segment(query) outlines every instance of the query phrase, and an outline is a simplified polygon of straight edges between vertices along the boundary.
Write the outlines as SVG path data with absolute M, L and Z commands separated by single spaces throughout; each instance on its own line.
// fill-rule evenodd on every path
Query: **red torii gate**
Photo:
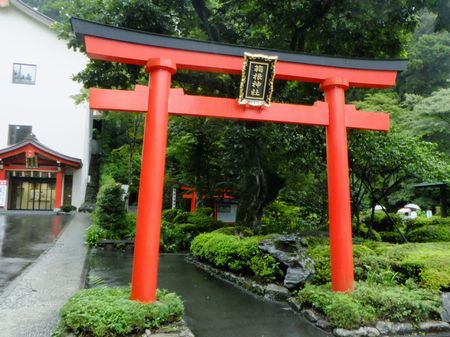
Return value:
M 94 59 L 141 65 L 149 72 L 151 86 L 136 86 L 134 91 L 127 91 L 103 89 L 90 89 L 90 105 L 91 109 L 148 112 L 145 126 L 137 220 L 131 298 L 144 302 L 155 302 L 156 295 L 162 199 L 167 133 L 168 114 L 299 124 L 327 126 L 327 156 L 332 287 L 334 291 L 352 291 L 354 282 L 353 265 L 350 198 L 346 128 L 353 128 L 386 131 L 390 128 L 388 114 L 357 111 L 354 105 L 345 105 L 345 91 L 349 86 L 360 87 L 386 88 L 395 84 L 396 74 L 406 66 L 406 60 L 365 60 L 315 56 L 251 48 L 169 37 L 102 25 L 88 21 L 72 18 L 72 27 L 78 38 L 85 45 L 88 56 Z M 178 69 L 241 74 L 244 51 L 278 56 L 275 78 L 318 83 L 325 94 L 325 102 L 318 101 L 312 106 L 274 103 L 268 108 L 239 105 L 235 99 L 184 95 L 182 89 L 170 89 L 171 76 Z

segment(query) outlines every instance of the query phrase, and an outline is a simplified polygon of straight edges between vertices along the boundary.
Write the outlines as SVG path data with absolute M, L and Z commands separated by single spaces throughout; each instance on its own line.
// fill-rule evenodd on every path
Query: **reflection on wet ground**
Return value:
M 318 337 L 327 336 L 291 310 L 287 305 L 263 300 L 224 281 L 214 278 L 185 261 L 183 255 L 161 255 L 159 269 L 159 288 L 164 288 L 177 293 L 182 296 L 185 304 L 185 319 L 196 337 Z M 92 250 L 88 262 L 90 270 L 88 280 L 89 285 L 104 284 L 115 286 L 127 286 L 131 281 L 132 253 L 127 252 L 100 250 Z
M 6 287 L 7 283 L 11 281 L 16 277 L 43 252 L 51 246 L 71 217 L 51 214 L 40 214 L 35 212 L 25 213 L 20 213 L 10 214 L 6 213 L 0 214 L 0 292 Z

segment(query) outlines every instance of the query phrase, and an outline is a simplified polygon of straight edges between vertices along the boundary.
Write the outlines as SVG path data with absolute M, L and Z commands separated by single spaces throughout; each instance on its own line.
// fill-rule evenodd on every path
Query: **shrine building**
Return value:
M 88 61 L 84 54 L 68 49 L 65 41 L 58 39 L 57 33 L 50 27 L 54 21 L 19 0 L 0 0 L 0 34 L 1 38 L 0 79 L 0 210 L 55 210 L 66 204 L 78 207 L 84 202 L 86 187 L 89 180 L 88 171 L 90 158 L 92 117 L 88 105 L 84 103 L 77 105 L 73 96 L 80 94 L 82 85 L 72 80 L 72 76 L 84 69 Z

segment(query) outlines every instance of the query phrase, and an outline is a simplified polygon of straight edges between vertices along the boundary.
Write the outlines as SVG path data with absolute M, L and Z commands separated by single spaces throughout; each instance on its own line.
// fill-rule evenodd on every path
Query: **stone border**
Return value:
M 367 337 L 390 336 L 414 336 L 433 333 L 433 337 L 448 337 L 450 334 L 450 324 L 443 321 L 435 321 L 421 322 L 414 326 L 410 323 L 400 323 L 384 321 L 378 321 L 375 326 L 363 326 L 355 330 L 350 330 L 339 328 L 333 328 L 332 324 L 326 321 L 325 317 L 313 309 L 309 308 L 304 308 L 301 302 L 297 301 L 295 297 L 292 297 L 288 289 L 284 287 L 274 284 L 263 285 L 255 281 L 235 274 L 231 272 L 221 270 L 198 260 L 191 255 L 186 255 L 186 261 L 193 264 L 211 275 L 230 282 L 240 287 L 266 299 L 281 302 L 286 302 L 294 311 L 299 313 L 321 330 L 339 337 Z

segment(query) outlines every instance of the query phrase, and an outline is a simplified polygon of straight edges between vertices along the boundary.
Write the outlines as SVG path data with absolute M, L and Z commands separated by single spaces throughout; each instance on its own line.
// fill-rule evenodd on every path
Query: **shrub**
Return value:
M 431 242 L 450 241 L 450 226 L 442 225 L 429 225 L 427 226 L 421 227 L 413 230 L 409 232 L 408 237 L 409 241 L 414 242 Z
M 175 223 L 186 223 L 190 213 L 182 210 L 180 209 L 167 209 L 162 212 L 162 219 L 168 221 L 166 222 Z
M 109 239 L 111 235 L 108 230 L 105 229 L 96 224 L 92 224 L 87 228 L 86 235 L 86 242 L 89 246 L 93 247 L 97 246 L 100 240 L 105 239 Z
M 76 207 L 72 205 L 69 205 L 65 204 L 67 205 L 62 205 L 60 209 L 63 212 L 70 212 L 76 210 Z
M 373 322 L 376 320 L 387 320 L 399 322 L 405 320 L 416 322 L 438 317 L 440 308 L 440 299 L 437 293 L 429 290 L 419 289 L 410 289 L 404 286 L 386 286 L 359 282 L 355 284 L 355 291 L 351 293 L 333 293 L 329 284 L 320 286 L 308 284 L 303 289 L 298 292 L 298 297 L 300 301 L 315 308 L 325 314 L 330 322 L 335 326 L 350 329 Z
M 362 245 L 353 245 L 354 269 L 356 280 L 364 280 L 371 279 L 389 283 L 390 279 L 386 279 L 386 277 L 392 277 L 392 275 L 388 276 L 382 272 L 390 266 L 387 258 L 380 256 L 373 250 L 366 245 L 360 244 Z M 330 250 L 329 245 L 317 245 L 309 249 L 309 254 L 314 261 L 315 273 L 311 283 L 318 284 L 324 284 L 331 281 L 330 260 Z
M 127 224 L 126 213 L 124 205 L 123 195 L 123 191 L 120 184 L 109 184 L 101 187 L 97 199 L 93 219 L 94 223 L 105 229 L 115 232 L 119 232 L 127 228 Z
M 192 242 L 191 247 L 191 253 L 199 259 L 210 263 L 219 268 L 246 274 L 263 277 L 267 279 L 274 279 L 278 277 L 282 274 L 275 259 L 270 256 L 263 253 L 258 249 L 258 244 L 261 239 L 260 237 L 256 237 L 242 238 L 235 236 L 212 232 L 198 235 Z
M 261 230 L 263 234 L 278 233 L 289 233 L 309 230 L 313 228 L 317 228 L 319 226 L 320 220 L 316 214 L 307 214 L 301 207 L 287 204 L 287 203 L 281 200 L 276 200 L 264 209 L 264 214 L 261 220 Z
M 440 242 L 436 243 L 412 243 L 400 245 L 392 245 L 384 252 L 385 256 L 389 258 L 393 270 L 398 273 L 401 280 L 405 282 L 409 279 L 412 279 L 423 287 L 436 290 L 441 290 L 450 289 L 450 242 Z
M 385 242 L 394 243 L 404 243 L 404 240 L 401 234 L 397 231 L 381 231 L 383 232 L 379 232 L 379 234 L 381 237 L 381 241 Z
M 384 231 L 394 231 L 395 227 L 389 218 L 390 217 L 396 226 L 401 229 L 405 227 L 405 224 L 402 219 L 399 215 L 390 213 L 388 218 L 385 213 L 381 212 L 375 212 L 374 217 L 372 229 L 373 229 L 379 232 Z M 363 218 L 363 222 L 368 225 L 370 224 L 371 217 L 370 213 Z
M 224 227 L 214 230 L 214 233 L 219 233 L 229 235 L 236 235 L 242 237 L 249 237 L 254 235 L 253 231 L 249 228 L 244 226 L 227 226 L 229 227 Z
M 415 219 L 410 219 L 405 221 L 407 228 L 408 232 L 419 228 L 431 226 L 449 226 L 450 228 L 450 218 L 443 218 L 439 216 L 433 216 L 429 218 L 428 218 L 421 216 L 422 217 L 418 217 Z
M 181 299 L 175 294 L 157 290 L 157 302 L 148 304 L 130 300 L 130 290 L 126 288 L 112 288 L 102 287 L 82 290 L 70 298 L 64 305 L 61 310 L 60 331 L 67 330 L 75 332 L 79 335 L 110 337 L 117 336 L 125 336 L 131 333 L 141 333 L 146 329 L 153 329 L 172 322 L 180 320 L 183 314 L 183 305 Z

